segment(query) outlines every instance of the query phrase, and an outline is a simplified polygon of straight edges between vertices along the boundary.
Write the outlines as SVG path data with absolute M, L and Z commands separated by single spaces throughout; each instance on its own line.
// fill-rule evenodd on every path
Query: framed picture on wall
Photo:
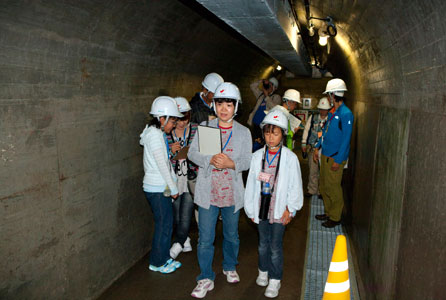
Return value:
M 302 100 L 304 110 L 305 109 L 310 109 L 311 107 L 311 100 L 313 99 L 309 98 L 303 98 Z

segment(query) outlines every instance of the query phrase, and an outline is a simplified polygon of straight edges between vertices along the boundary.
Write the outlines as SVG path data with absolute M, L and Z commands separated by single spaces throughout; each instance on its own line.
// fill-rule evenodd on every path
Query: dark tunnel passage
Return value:
M 160 95 L 183 96 L 189 99 L 199 90 L 204 74 L 215 72 L 239 86 L 244 101 L 239 122 L 244 123 L 256 101 L 249 88 L 251 81 L 269 76 L 280 61 L 271 57 L 195 1 L 177 0 L 151 1 L 5 1 L 0 4 L 0 254 L 2 260 L 0 275 L 0 299 L 90 299 L 98 297 L 101 293 L 149 251 L 153 222 L 141 189 L 142 167 L 139 134 L 147 121 L 147 114 L 154 98 Z M 345 80 L 348 87 L 347 101 L 355 116 L 349 164 L 344 187 L 347 198 L 345 217 L 353 251 L 357 261 L 360 293 L 362 299 L 442 299 L 446 264 L 446 223 L 445 219 L 446 165 L 443 153 L 446 146 L 446 30 L 443 19 L 446 9 L 445 1 L 313 0 L 309 2 L 312 14 L 321 17 L 332 16 L 339 32 L 331 43 L 330 53 L 324 57 L 325 68 L 335 76 Z M 301 76 L 291 77 L 279 76 L 282 94 L 286 88 L 297 88 L 304 96 L 318 98 L 327 80 Z M 306 27 L 304 0 L 291 2 L 301 27 Z

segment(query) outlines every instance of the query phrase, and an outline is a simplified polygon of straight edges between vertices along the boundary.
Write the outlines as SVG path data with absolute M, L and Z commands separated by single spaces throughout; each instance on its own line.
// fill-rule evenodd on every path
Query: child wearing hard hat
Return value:
M 191 241 L 188 235 L 193 214 L 194 208 L 194 204 L 191 192 L 189 189 L 190 182 L 195 180 L 197 167 L 189 161 L 186 156 L 188 148 L 192 142 L 197 130 L 197 124 L 190 123 L 191 113 L 191 107 L 188 101 L 183 97 L 175 97 L 179 110 L 184 116 L 178 119 L 176 126 L 167 137 L 172 155 L 171 161 L 178 180 L 179 197 L 173 202 L 174 214 L 174 240 L 170 251 L 170 255 L 174 260 L 182 252 L 187 252 L 192 251 Z
M 204 121 L 208 121 L 215 118 L 214 112 L 212 106 L 212 101 L 217 88 L 220 84 L 224 82 L 223 78 L 217 73 L 213 72 L 206 75 L 202 82 L 202 91 L 195 94 L 193 98 L 191 99 L 190 104 L 192 111 L 191 122 L 198 124 Z
M 300 118 L 294 116 L 291 112 L 297 109 L 299 103 L 301 104 L 300 92 L 294 89 L 288 89 L 284 94 L 282 98 L 284 104 L 275 106 L 270 110 L 278 110 L 282 111 L 289 120 L 293 117 L 300 121 Z M 300 129 L 304 129 L 304 125 L 302 121 L 297 128 L 292 129 L 290 121 L 288 123 L 288 127 L 286 135 L 286 145 L 289 149 L 293 150 L 293 137 L 296 132 Z
M 212 155 L 207 155 L 200 153 L 198 143 L 199 137 L 194 139 L 188 154 L 189 159 L 199 167 L 197 182 L 195 189 L 194 202 L 199 206 L 199 240 L 197 248 L 197 255 L 200 268 L 200 273 L 197 279 L 197 285 L 190 295 L 197 298 L 204 298 L 207 292 L 214 288 L 215 273 L 212 268 L 214 253 L 215 228 L 218 216 L 221 211 L 223 230 L 223 272 L 228 283 L 236 283 L 241 281 L 236 269 L 239 247 L 238 225 L 240 210 L 243 206 L 243 195 L 244 189 L 242 175 L 242 171 L 248 170 L 251 158 L 251 147 L 245 147 L 252 144 L 251 135 L 249 129 L 243 126 L 233 119 L 241 102 L 240 90 L 233 83 L 225 82 L 218 87 L 214 96 L 213 106 L 218 119 L 212 120 L 207 125 L 211 127 L 220 128 L 222 149 L 220 154 Z
M 303 195 L 301 173 L 298 158 L 291 150 L 283 146 L 288 128 L 288 119 L 284 113 L 274 109 L 267 114 L 261 124 L 262 131 L 266 143 L 265 147 L 255 152 L 252 157 L 249 173 L 246 185 L 244 210 L 246 214 L 254 223 L 258 224 L 259 240 L 258 250 L 259 254 L 258 276 L 256 280 L 257 285 L 264 287 L 266 286 L 265 297 L 273 298 L 278 296 L 283 272 L 283 237 L 286 226 L 303 204 Z
M 169 134 L 175 126 L 177 119 L 184 116 L 179 112 L 176 101 L 173 98 L 165 96 L 160 96 L 155 99 L 152 104 L 150 114 L 154 117 L 149 125 L 146 126 L 140 137 L 140 144 L 144 147 L 143 156 L 144 177 L 143 182 L 143 190 L 153 213 L 155 224 L 155 228 L 152 240 L 151 250 L 149 260 L 149 270 L 164 273 L 171 273 L 181 266 L 181 263 L 172 259 L 169 252 L 172 233 L 173 219 L 172 210 L 172 199 L 178 198 L 178 191 L 175 174 L 170 162 L 170 153 L 166 134 Z

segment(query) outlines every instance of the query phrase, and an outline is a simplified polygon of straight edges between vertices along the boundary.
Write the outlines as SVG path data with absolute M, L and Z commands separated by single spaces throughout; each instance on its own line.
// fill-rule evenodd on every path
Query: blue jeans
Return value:
M 173 204 L 174 212 L 174 223 L 176 227 L 175 230 L 175 238 L 174 243 L 178 242 L 183 246 L 188 236 L 194 208 L 194 203 L 192 197 L 190 193 L 183 193 L 175 200 Z
M 231 271 L 235 270 L 238 263 L 237 259 L 239 250 L 238 224 L 240 211 L 234 212 L 234 206 L 221 208 L 211 205 L 209 209 L 205 209 L 199 206 L 199 238 L 197 252 L 198 260 L 201 272 L 197 279 L 197 280 L 208 279 L 215 280 L 215 274 L 212 269 L 212 267 L 214 252 L 215 228 L 220 209 L 221 211 L 223 226 L 223 270 L 227 271 Z
M 145 192 L 145 195 L 151 207 L 155 223 L 155 228 L 153 236 L 149 260 L 150 264 L 156 267 L 164 265 L 170 257 L 170 248 L 173 226 L 172 201 L 170 197 L 166 197 L 161 193 L 153 193 Z
M 265 272 L 267 271 L 270 279 L 274 279 L 281 280 L 283 273 L 283 237 L 285 229 L 284 225 L 280 223 L 276 223 L 270 224 L 268 219 L 264 221 L 260 221 L 258 225 L 259 237 L 259 245 L 258 249 L 259 255 L 259 267 L 260 271 Z

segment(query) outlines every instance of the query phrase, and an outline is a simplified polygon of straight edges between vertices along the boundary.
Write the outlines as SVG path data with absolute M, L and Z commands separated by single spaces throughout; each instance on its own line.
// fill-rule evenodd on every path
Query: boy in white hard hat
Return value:
M 254 223 L 258 224 L 259 240 L 258 253 L 259 251 L 257 285 L 264 287 L 266 286 L 265 297 L 273 298 L 278 296 L 283 272 L 283 237 L 286 225 L 290 222 L 296 211 L 300 210 L 303 204 L 303 196 L 301 172 L 298 158 L 292 151 L 283 146 L 288 128 L 288 119 L 282 111 L 274 110 L 267 114 L 261 124 L 265 140 L 265 147 L 255 152 L 252 158 L 245 193 L 245 213 Z
M 300 92 L 294 89 L 288 89 L 284 94 L 282 98 L 284 104 L 275 106 L 270 110 L 279 110 L 283 112 L 287 116 L 288 120 L 289 120 L 293 117 L 292 112 L 297 109 L 299 103 L 301 104 Z M 299 126 L 293 130 L 292 130 L 289 122 L 288 127 L 286 138 L 286 146 L 291 150 L 293 150 L 293 136 L 299 129 L 303 129 L 305 127 L 301 122 Z
M 191 99 L 190 104 L 192 111 L 192 116 L 190 121 L 193 123 L 200 124 L 204 121 L 208 121 L 215 118 L 214 111 L 212 107 L 212 101 L 217 88 L 220 84 L 224 82 L 223 78 L 217 73 L 213 72 L 206 75 L 202 82 L 202 91 L 195 94 L 193 98 Z
M 265 116 L 265 110 L 269 110 L 275 106 L 281 104 L 281 99 L 280 95 L 274 93 L 277 89 L 279 85 L 278 80 L 274 77 L 257 81 L 253 82 L 250 86 L 253 93 L 257 100 L 256 104 L 253 109 L 249 116 L 247 123 L 252 128 L 252 132 L 255 145 L 254 149 L 259 148 L 263 144 L 262 139 L 262 132 L 260 128 L 260 125 Z
M 302 137 L 302 153 L 309 157 L 308 161 L 309 167 L 309 177 L 307 189 L 305 196 L 308 197 L 319 194 L 319 167 L 318 163 L 313 161 L 313 155 L 315 148 L 315 146 L 322 135 L 322 131 L 326 121 L 329 109 L 331 109 L 331 105 L 326 97 L 322 97 L 317 106 L 319 110 L 319 114 L 314 114 L 310 116 L 306 124 Z
M 348 158 L 350 149 L 350 142 L 352 131 L 354 118 L 352 112 L 344 103 L 345 98 L 343 93 L 347 90 L 345 82 L 342 79 L 336 78 L 328 81 L 325 93 L 333 107 L 328 115 L 328 119 L 321 138 L 318 142 L 313 157 L 314 161 L 318 161 L 319 154 L 321 155 L 320 184 L 319 188 L 324 202 L 324 214 L 316 215 L 316 219 L 326 221 L 321 225 L 328 228 L 334 227 L 340 224 L 344 203 L 342 187 L 341 185 L 343 170 Z

